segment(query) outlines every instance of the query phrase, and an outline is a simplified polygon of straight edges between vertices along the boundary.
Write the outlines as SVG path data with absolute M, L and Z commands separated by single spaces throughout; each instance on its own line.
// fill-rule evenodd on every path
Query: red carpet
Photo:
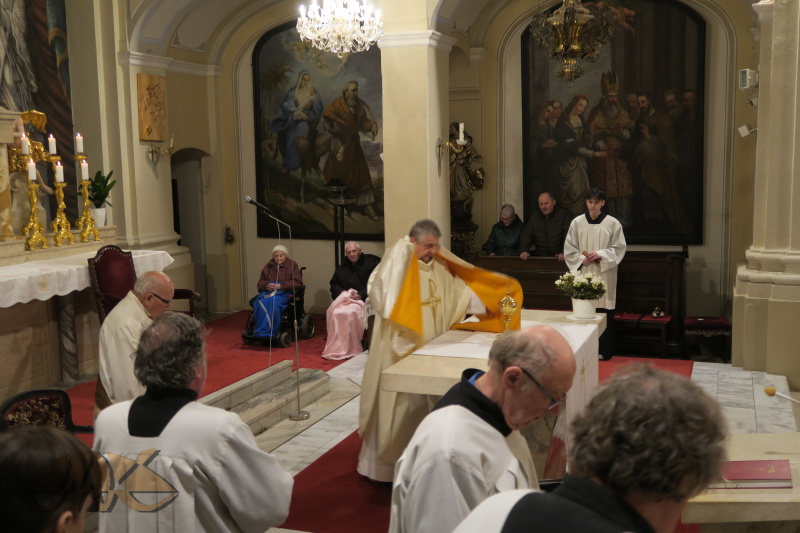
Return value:
M 206 326 L 208 333 L 206 340 L 206 350 L 208 366 L 208 376 L 202 397 L 227 386 L 281 361 L 295 359 L 295 343 L 287 348 L 273 347 L 270 356 L 270 347 L 247 346 L 243 343 L 241 335 L 245 327 L 248 311 L 242 311 L 232 315 L 208 322 Z M 331 361 L 320 357 L 325 345 L 326 324 L 322 316 L 315 316 L 316 334 L 310 339 L 301 339 L 298 345 L 300 364 L 302 368 L 330 370 L 344 361 Z M 66 390 L 72 403 L 73 418 L 77 425 L 93 425 L 94 395 L 96 379 Z M 91 435 L 79 435 L 86 444 L 91 445 L 92 439 Z
M 319 533 L 385 533 L 388 529 L 390 516 L 391 484 L 381 484 L 369 482 L 355 471 L 361 441 L 359 435 L 355 432 L 294 477 L 295 482 L 289 516 L 282 528 Z

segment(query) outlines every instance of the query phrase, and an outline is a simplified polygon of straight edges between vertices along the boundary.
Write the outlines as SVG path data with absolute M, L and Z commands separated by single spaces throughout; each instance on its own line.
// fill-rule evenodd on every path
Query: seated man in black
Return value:
M 520 236 L 519 258 L 527 260 L 530 255 L 549 257 L 556 257 L 560 261 L 564 261 L 563 249 L 565 240 L 573 217 L 571 212 L 559 205 L 551 193 L 543 192 L 538 199 L 539 210 L 531 214 Z M 532 248 L 536 249 L 531 253 Z
M 335 271 L 330 283 L 331 295 L 334 301 L 326 312 L 326 318 L 328 335 L 326 345 L 322 354 L 324 358 L 336 360 L 349 358 L 363 351 L 362 340 L 365 327 L 364 320 L 367 303 L 367 285 L 371 274 L 379 262 L 372 256 L 364 256 L 358 243 L 351 241 L 346 244 L 345 251 L 347 258 Z
M 500 214 L 500 220 L 492 226 L 491 232 L 489 238 L 484 245 L 486 254 L 492 256 L 516 256 L 520 241 L 520 236 L 524 225 L 521 219 L 515 212 L 514 206 L 510 204 L 506 204 L 501 207 Z

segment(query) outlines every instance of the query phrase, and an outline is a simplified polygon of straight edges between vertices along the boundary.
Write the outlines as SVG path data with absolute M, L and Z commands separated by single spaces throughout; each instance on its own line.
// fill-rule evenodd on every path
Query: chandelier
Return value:
M 582 68 L 578 65 L 577 60 L 586 58 L 591 59 L 598 57 L 601 48 L 613 35 L 618 16 L 609 8 L 601 8 L 591 12 L 582 6 L 580 0 L 563 0 L 562 5 L 553 12 L 543 11 L 534 15 L 530 27 L 532 35 L 547 51 L 552 59 L 561 61 L 554 73 L 556 77 L 562 79 L 570 85 L 583 74 Z
M 362 5 L 353 0 L 324 0 L 321 9 L 316 0 L 312 0 L 307 16 L 305 5 L 300 5 L 300 17 L 297 23 L 297 29 L 302 39 L 309 42 L 316 49 L 336 53 L 340 59 L 346 54 L 366 51 L 374 44 L 378 43 L 383 35 L 383 24 L 380 20 L 380 10 L 373 11 L 372 6 L 365 0 Z

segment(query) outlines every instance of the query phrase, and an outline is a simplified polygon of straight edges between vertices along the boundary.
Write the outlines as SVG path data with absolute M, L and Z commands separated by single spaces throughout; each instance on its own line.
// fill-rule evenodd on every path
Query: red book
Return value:
M 752 488 L 793 488 L 789 460 L 783 460 L 769 460 L 729 461 L 724 463 L 721 474 L 721 478 L 712 483 L 708 488 L 723 489 Z

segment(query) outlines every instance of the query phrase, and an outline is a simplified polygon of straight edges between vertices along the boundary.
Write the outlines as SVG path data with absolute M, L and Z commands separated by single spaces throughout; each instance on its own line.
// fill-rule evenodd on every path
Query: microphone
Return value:
M 245 196 L 244 201 L 251 204 L 268 213 L 272 215 L 272 211 L 269 208 L 262 204 L 256 201 L 249 196 Z
M 764 392 L 769 396 L 777 396 L 786 399 L 795 403 L 800 404 L 800 401 L 797 400 L 787 395 L 777 391 L 774 387 L 769 386 L 764 388 Z

